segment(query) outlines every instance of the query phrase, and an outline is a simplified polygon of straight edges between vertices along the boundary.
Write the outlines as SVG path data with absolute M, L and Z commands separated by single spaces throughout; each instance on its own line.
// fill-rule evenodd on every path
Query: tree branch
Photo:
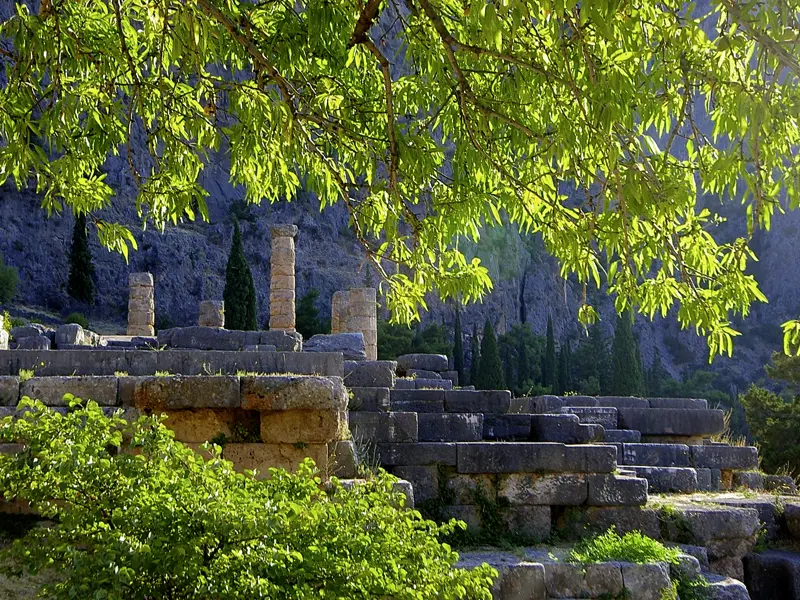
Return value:
M 363 8 L 355 27 L 354 31 L 347 45 L 347 49 L 369 40 L 368 34 L 379 13 L 379 8 L 382 0 L 368 0 L 366 4 Z
M 383 76 L 386 100 L 387 126 L 387 133 L 389 145 L 389 186 L 390 192 L 395 193 L 397 189 L 399 155 L 395 127 L 395 121 L 393 103 L 392 81 L 389 62 L 368 36 L 361 43 L 375 56 L 379 63 Z

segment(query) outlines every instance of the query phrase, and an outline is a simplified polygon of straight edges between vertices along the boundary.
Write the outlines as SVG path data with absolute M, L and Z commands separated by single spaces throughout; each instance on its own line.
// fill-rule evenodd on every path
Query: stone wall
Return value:
M 127 332 L 129 336 L 153 336 L 155 332 L 155 315 L 154 282 L 152 274 L 148 273 L 130 273 L 129 279 L 128 327 Z
M 356 288 L 345 291 L 339 291 L 334 294 L 332 302 L 331 333 L 356 333 L 360 332 L 363 334 L 367 360 L 372 361 L 377 360 L 377 311 L 376 290 L 372 288 Z

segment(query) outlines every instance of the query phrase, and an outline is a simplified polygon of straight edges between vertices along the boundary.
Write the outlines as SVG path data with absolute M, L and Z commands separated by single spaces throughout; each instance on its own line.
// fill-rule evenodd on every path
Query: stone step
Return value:
M 751 597 L 744 583 L 738 580 L 732 578 L 711 573 L 704 573 L 707 583 L 707 594 L 708 600 L 757 600 Z
M 504 414 L 509 413 L 511 402 L 511 393 L 508 391 L 483 391 L 453 390 L 445 393 L 445 408 L 447 412 L 462 412 L 493 414 Z
M 390 389 L 378 387 L 349 387 L 350 394 L 349 411 L 359 411 L 372 412 L 377 411 L 384 412 L 388 412 L 391 406 L 390 399 Z
M 748 589 L 752 600 L 795 600 L 800 598 L 800 554 L 779 550 L 767 550 L 760 553 L 747 554 L 744 558 L 744 582 Z
M 533 414 L 531 418 L 531 441 L 577 444 L 603 440 L 604 432 L 603 427 L 595 424 L 581 424 L 578 416 L 571 414 Z
M 422 378 L 418 377 L 414 379 L 415 389 L 434 389 L 451 390 L 453 386 L 452 381 L 439 378 Z
M 750 470 L 758 468 L 758 453 L 756 447 L 719 445 L 704 445 L 690 447 L 692 464 L 696 467 L 705 468 L 721 469 Z
M 604 441 L 619 443 L 639 443 L 641 440 L 641 434 L 639 431 L 633 430 L 613 429 L 605 428 Z
M 349 387 L 378 387 L 391 388 L 395 386 L 396 379 L 395 374 L 396 363 L 393 361 L 365 361 L 361 362 L 351 361 L 345 361 L 343 365 L 345 385 Z
M 354 440 L 369 443 L 394 443 L 415 442 L 419 441 L 419 414 L 412 412 L 349 412 L 349 428 Z
M 483 422 L 483 440 L 510 441 L 529 441 L 531 436 L 531 414 L 485 414 Z
M 617 409 L 613 407 L 591 407 L 567 406 L 561 409 L 561 412 L 567 414 L 574 414 L 578 416 L 582 424 L 596 424 L 601 425 L 607 429 L 617 429 Z
M 395 388 L 390 391 L 390 396 L 391 410 L 396 411 L 427 413 L 441 413 L 445 412 L 445 390 L 420 390 L 412 389 L 404 390 Z
M 643 409 L 637 408 L 618 408 L 619 428 L 638 430 L 644 436 L 701 436 L 722 433 L 725 428 L 723 411 L 714 409 L 656 408 Z
M 658 444 L 636 443 L 624 443 L 622 447 L 622 455 L 617 457 L 619 464 L 644 466 L 665 467 L 692 467 L 690 447 L 682 444 Z
M 697 491 L 698 486 L 697 473 L 693 468 L 683 467 L 670 467 L 648 466 L 626 465 L 625 470 L 634 472 L 636 476 L 647 480 L 649 485 L 648 490 L 651 493 L 692 493 Z
M 484 415 L 479 413 L 420 413 L 418 417 L 419 423 L 419 441 L 424 442 L 474 442 L 483 440 L 484 420 Z

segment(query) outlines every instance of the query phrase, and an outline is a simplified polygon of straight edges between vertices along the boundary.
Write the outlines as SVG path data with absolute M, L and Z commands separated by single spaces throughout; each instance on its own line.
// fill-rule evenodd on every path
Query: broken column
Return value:
M 155 330 L 154 280 L 152 273 L 130 273 L 129 278 L 129 298 L 127 335 L 132 336 L 155 336 Z
M 340 291 L 335 293 L 332 300 L 332 310 L 331 327 L 332 333 L 363 333 L 367 360 L 373 361 L 377 359 L 377 305 L 375 288 L 355 288 L 347 291 Z
M 270 302 L 270 313 L 269 326 L 271 330 L 295 331 L 295 246 L 294 239 L 299 229 L 294 225 L 274 225 L 270 229 L 272 240 L 271 267 Z
M 224 301 L 201 301 L 199 307 L 199 316 L 198 325 L 202 327 L 224 328 Z
M 4 326 L 4 315 L 0 312 L 0 350 L 4 350 L 8 349 L 9 341 L 9 334 L 6 330 Z

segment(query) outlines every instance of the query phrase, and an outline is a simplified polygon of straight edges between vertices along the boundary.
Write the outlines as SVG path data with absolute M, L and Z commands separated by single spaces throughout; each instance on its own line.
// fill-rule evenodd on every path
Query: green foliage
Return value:
M 498 337 L 501 357 L 504 362 L 505 372 L 511 374 L 506 376 L 506 383 L 517 396 L 529 395 L 541 380 L 541 358 L 544 351 L 545 341 L 543 337 L 535 334 L 528 324 L 519 324 L 512 325 L 510 330 Z
M 473 325 L 471 341 L 471 352 L 470 375 L 469 384 L 474 385 L 478 379 L 481 359 L 480 344 L 477 329 L 477 325 Z
M 93 278 L 95 271 L 89 246 L 85 213 L 81 213 L 76 216 L 73 232 L 72 241 L 69 253 L 69 276 L 67 286 L 67 291 L 70 297 L 87 304 L 94 304 L 94 285 Z
M 481 342 L 479 367 L 476 381 L 473 383 L 478 390 L 501 390 L 506 389 L 503 367 L 500 358 L 496 335 L 491 322 L 487 319 L 484 326 L 483 335 Z
M 424 0 L 396 24 L 404 61 L 392 65 L 393 54 L 373 43 L 372 25 L 393 8 L 373 3 L 302 1 L 298 4 L 207 0 L 47 2 L 36 15 L 23 2 L 0 29 L 10 51 L 5 58 L 7 82 L 0 92 L 0 186 L 12 178 L 21 189 L 35 182 L 44 210 L 100 213 L 112 204 L 113 191 L 103 173 L 108 157 L 119 153 L 138 194 L 130 200 L 143 220 L 159 229 L 183 219 L 209 218 L 202 175 L 209 154 L 225 146 L 232 185 L 243 188 L 246 202 L 292 200 L 303 187 L 325 205 L 344 203 L 357 237 L 375 262 L 412 267 L 385 274 L 388 309 L 404 323 L 414 319 L 428 292 L 473 302 L 493 286 L 485 266 L 459 250 L 464 241 L 478 242 L 483 225 L 511 225 L 526 233 L 541 233 L 544 246 L 579 283 L 606 284 L 619 312 L 631 307 L 651 317 L 675 307 L 678 320 L 707 337 L 711 355 L 732 350 L 731 316 L 745 316 L 753 303 L 765 300 L 748 268 L 755 255 L 748 245 L 755 228 L 769 229 L 776 207 L 800 205 L 800 128 L 793 112 L 800 102 L 800 46 L 786 42 L 800 11 L 796 1 L 766 0 L 754 6 L 738 0 L 693 5 L 649 0 L 633 3 L 518 2 L 465 6 L 461 0 Z M 745 204 L 743 236 L 721 242 L 710 198 Z M 126 253 L 135 240 L 128 227 L 98 218 L 98 237 L 107 247 Z M 708 105 L 712 135 L 695 126 L 693 107 Z M 786 324 L 787 348 L 800 345 L 800 322 Z M 589 323 L 597 314 L 587 303 L 578 312 Z M 129 139 L 147 140 L 134 150 Z M 710 35 L 705 24 L 720 24 Z
M 745 411 L 746 420 L 753 440 L 758 444 L 762 467 L 766 472 L 773 473 L 784 470 L 794 476 L 800 475 L 800 398 L 796 397 L 786 400 L 763 388 L 752 386 L 740 399 Z
M 225 325 L 227 329 L 236 330 L 258 330 L 257 319 L 257 307 L 255 289 L 252 274 L 243 249 L 241 232 L 238 222 L 234 222 L 234 230 L 231 248 L 226 268 L 226 281 L 223 296 L 225 312 Z
M 770 378 L 782 381 L 788 384 L 792 389 L 797 390 L 800 386 L 800 357 L 794 356 L 788 356 L 777 352 L 772 354 L 772 364 L 765 365 L 766 371 Z
M 557 382 L 557 390 L 558 394 L 563 394 L 572 390 L 571 354 L 570 345 L 569 340 L 564 340 L 560 347 L 558 355 Z
M 394 324 L 387 321 L 378 321 L 378 359 L 383 360 L 393 360 L 401 355 L 411 353 L 431 353 L 448 355 L 452 347 L 448 339 L 448 330 L 443 326 L 433 323 L 414 329 L 402 324 Z
M 303 335 L 303 339 L 309 339 L 312 335 L 330 333 L 330 324 L 324 322 L 320 317 L 316 302 L 320 294 L 316 288 L 311 288 L 307 293 L 302 296 L 297 304 L 296 311 L 296 330 Z
M 460 310 L 456 308 L 455 316 L 454 337 L 454 341 L 452 353 L 454 368 L 457 371 L 459 384 L 464 385 L 466 381 L 466 372 L 464 362 L 463 335 L 460 314 Z
M 599 324 L 595 324 L 588 328 L 587 337 L 582 340 L 577 349 L 573 360 L 577 381 L 576 388 L 579 392 L 590 395 L 609 394 L 610 385 L 611 363 L 608 345 Z
M 2 324 L 3 324 L 3 328 L 6 332 L 10 333 L 11 329 L 13 328 L 12 319 L 8 311 L 3 311 L 2 314 L 3 319 Z
M 648 395 L 651 397 L 660 397 L 665 395 L 664 388 L 664 384 L 671 378 L 663 365 L 661 358 L 660 350 L 656 348 L 653 360 L 649 369 L 645 370 L 645 381 Z
M 19 281 L 17 269 L 9 265 L 10 266 L 5 265 L 3 256 L 0 253 L 0 304 L 5 304 L 10 302 L 16 294 Z
M 87 318 L 81 313 L 77 312 L 70 313 L 64 320 L 64 323 L 69 324 L 78 324 L 85 329 L 89 329 L 89 323 Z
M 612 347 L 611 373 L 610 388 L 609 392 L 613 395 L 626 396 L 630 395 L 640 396 L 645 394 L 643 375 L 641 369 L 641 359 L 638 352 L 638 347 L 632 331 L 632 315 L 627 311 L 618 317 Z
M 546 342 L 544 354 L 542 358 L 542 384 L 556 391 L 558 383 L 558 365 L 552 320 L 552 316 L 548 316 L 546 335 Z
M 450 332 L 445 326 L 434 323 L 430 323 L 424 327 L 417 327 L 411 342 L 411 353 L 428 353 L 448 355 L 452 349 L 452 345 L 449 340 L 450 336 Z
M 394 477 L 384 474 L 347 490 L 334 481 L 324 489 L 310 459 L 301 464 L 295 476 L 275 468 L 269 480 L 255 480 L 253 473 L 237 474 L 229 461 L 219 459 L 219 447 L 207 447 L 212 456 L 207 460 L 181 444 L 153 417 L 142 417 L 131 425 L 120 418 L 122 410 L 108 418 L 93 401 L 82 407 L 70 398 L 71 412 L 62 416 L 39 403 L 24 399 L 27 410 L 19 420 L 4 419 L 0 425 L 0 439 L 25 444 L 22 453 L 0 455 L 0 471 L 7 499 L 29 500 L 38 512 L 53 522 L 47 527 L 34 528 L 1 553 L 4 571 L 14 573 L 54 568 L 62 577 L 42 590 L 48 598 L 170 599 L 332 598 L 393 598 L 409 600 L 470 598 L 488 600 L 495 571 L 486 565 L 470 571 L 453 568 L 458 556 L 438 539 L 456 529 L 455 522 L 441 527 L 402 507 L 404 495 L 393 491 Z
M 583 540 L 571 550 L 569 557 L 572 562 L 590 563 L 616 561 L 643 564 L 660 562 L 673 563 L 677 560 L 679 552 L 676 548 L 668 548 L 656 540 L 648 537 L 637 531 L 632 531 L 620 536 L 612 526 L 606 533 Z

